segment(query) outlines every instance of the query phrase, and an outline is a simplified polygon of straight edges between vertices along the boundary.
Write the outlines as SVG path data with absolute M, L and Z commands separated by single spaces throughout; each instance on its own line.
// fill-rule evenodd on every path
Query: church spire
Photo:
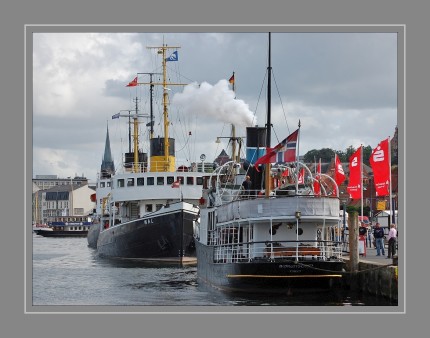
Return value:
M 106 139 L 105 144 L 105 148 L 104 155 L 102 160 L 101 169 L 101 178 L 106 178 L 110 177 L 115 173 L 115 169 L 114 164 L 111 153 L 110 143 L 108 125 L 107 126 Z

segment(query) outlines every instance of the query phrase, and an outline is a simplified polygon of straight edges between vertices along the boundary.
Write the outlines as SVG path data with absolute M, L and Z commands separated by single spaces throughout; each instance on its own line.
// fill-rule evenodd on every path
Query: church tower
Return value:
M 112 176 L 115 172 L 115 168 L 111 152 L 109 134 L 108 125 L 107 128 L 105 146 L 104 155 L 102 161 L 100 173 L 101 178 L 108 178 Z

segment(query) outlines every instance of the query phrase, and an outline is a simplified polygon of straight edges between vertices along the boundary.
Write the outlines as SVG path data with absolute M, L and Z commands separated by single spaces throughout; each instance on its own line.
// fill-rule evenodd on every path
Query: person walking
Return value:
M 374 232 L 373 232 L 376 244 L 377 255 L 375 256 L 380 256 L 380 254 L 385 255 L 384 242 L 384 231 L 382 227 L 381 229 L 380 223 L 376 223 L 375 227 Z
M 388 254 L 387 258 L 392 258 L 395 254 L 396 249 L 397 233 L 396 226 L 395 224 L 391 224 L 390 229 L 388 236 Z

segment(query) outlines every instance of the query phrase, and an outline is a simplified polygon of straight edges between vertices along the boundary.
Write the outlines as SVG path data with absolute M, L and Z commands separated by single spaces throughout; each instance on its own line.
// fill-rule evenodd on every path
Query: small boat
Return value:
M 196 165 L 177 165 L 175 159 L 175 139 L 169 136 L 168 105 L 168 85 L 166 67 L 166 55 L 167 50 L 180 48 L 164 45 L 160 47 L 153 47 L 162 58 L 163 78 L 161 83 L 148 82 L 152 92 L 153 85 L 163 85 L 163 102 L 164 136 L 154 137 L 152 113 L 150 123 L 146 124 L 150 129 L 149 146 L 150 154 L 144 153 L 138 148 L 138 126 L 143 116 L 139 112 L 136 99 L 136 108 L 133 115 L 131 111 L 123 116 L 133 120 L 130 124 L 134 131 L 133 151 L 126 153 L 123 167 L 105 181 L 110 184 L 110 191 L 102 198 L 99 229 L 96 246 L 98 254 L 104 257 L 184 264 L 196 264 L 194 236 L 195 223 L 198 216 L 203 179 L 203 173 L 198 171 Z M 128 86 L 138 86 L 137 77 Z M 118 112 L 113 118 L 122 117 Z
M 45 237 L 86 237 L 89 229 L 92 224 L 90 221 L 78 221 L 66 222 L 58 221 L 54 221 L 48 223 L 47 227 L 33 228 L 33 231 L 38 235 Z
M 294 289 L 330 287 L 342 278 L 343 263 L 341 245 L 332 237 L 332 230 L 340 225 L 338 194 L 332 195 L 337 186 L 333 179 L 333 191 L 322 189 L 317 194 L 312 183 L 319 182 L 306 165 L 298 161 L 298 152 L 294 156 L 294 160 L 277 168 L 271 167 L 272 149 L 288 149 L 290 143 L 295 146 L 299 140 L 300 122 L 299 129 L 274 148 L 270 148 L 270 128 L 247 127 L 247 166 L 243 165 L 237 161 L 230 161 L 219 167 L 212 173 L 204 177 L 202 204 L 200 208 L 200 217 L 195 234 L 196 239 L 197 273 L 198 281 L 222 290 L 233 292 L 277 293 L 286 294 Z M 268 150 L 264 170 L 260 169 L 258 158 L 265 146 Z M 250 190 L 245 190 L 243 183 L 249 175 L 251 184 Z M 268 105 L 268 126 L 270 126 L 270 105 Z M 270 56 L 268 82 L 270 87 Z M 232 159 L 240 157 L 233 153 Z M 238 138 L 232 137 L 232 142 Z

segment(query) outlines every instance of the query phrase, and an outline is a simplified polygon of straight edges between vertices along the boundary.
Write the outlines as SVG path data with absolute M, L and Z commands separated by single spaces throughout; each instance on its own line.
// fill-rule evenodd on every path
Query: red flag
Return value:
M 229 82 L 230 84 L 234 84 L 235 79 L 234 78 L 234 74 L 230 77 Z
M 179 188 L 180 186 L 180 181 L 178 178 L 178 180 L 172 183 L 171 187 L 174 188 Z
M 345 174 L 341 163 L 339 158 L 337 154 L 335 154 L 335 181 L 338 186 L 340 186 L 343 182 L 345 179 Z
M 137 83 L 138 77 L 135 77 L 131 82 L 130 81 L 128 85 L 125 86 L 128 87 L 136 86 L 139 84 Z
M 313 182 L 314 190 L 314 194 L 317 195 L 321 195 L 321 188 L 320 184 L 321 174 L 321 159 L 320 159 L 318 164 L 316 173 L 315 177 L 315 181 Z
M 361 160 L 361 153 L 362 147 L 360 146 L 356 151 L 350 158 L 349 171 L 350 169 L 349 182 L 347 188 L 349 194 L 351 199 L 361 199 L 361 190 L 362 178 L 361 167 L 362 169 Z
M 299 173 L 298 178 L 298 184 L 304 184 L 305 170 L 306 169 L 302 168 Z
M 389 160 L 389 139 L 381 141 L 375 149 L 374 148 L 370 157 L 370 164 L 373 170 L 374 179 L 374 183 L 376 191 L 376 196 L 389 196 L 390 180 L 390 169 L 391 171 Z
M 298 129 L 295 131 L 277 145 L 273 148 L 267 148 L 266 154 L 261 157 L 256 161 L 255 166 L 258 172 L 258 164 L 264 164 L 273 162 L 277 161 L 272 159 L 276 154 L 280 152 L 284 152 L 284 162 L 291 162 L 295 161 L 296 147 L 298 137 L 299 129 Z

